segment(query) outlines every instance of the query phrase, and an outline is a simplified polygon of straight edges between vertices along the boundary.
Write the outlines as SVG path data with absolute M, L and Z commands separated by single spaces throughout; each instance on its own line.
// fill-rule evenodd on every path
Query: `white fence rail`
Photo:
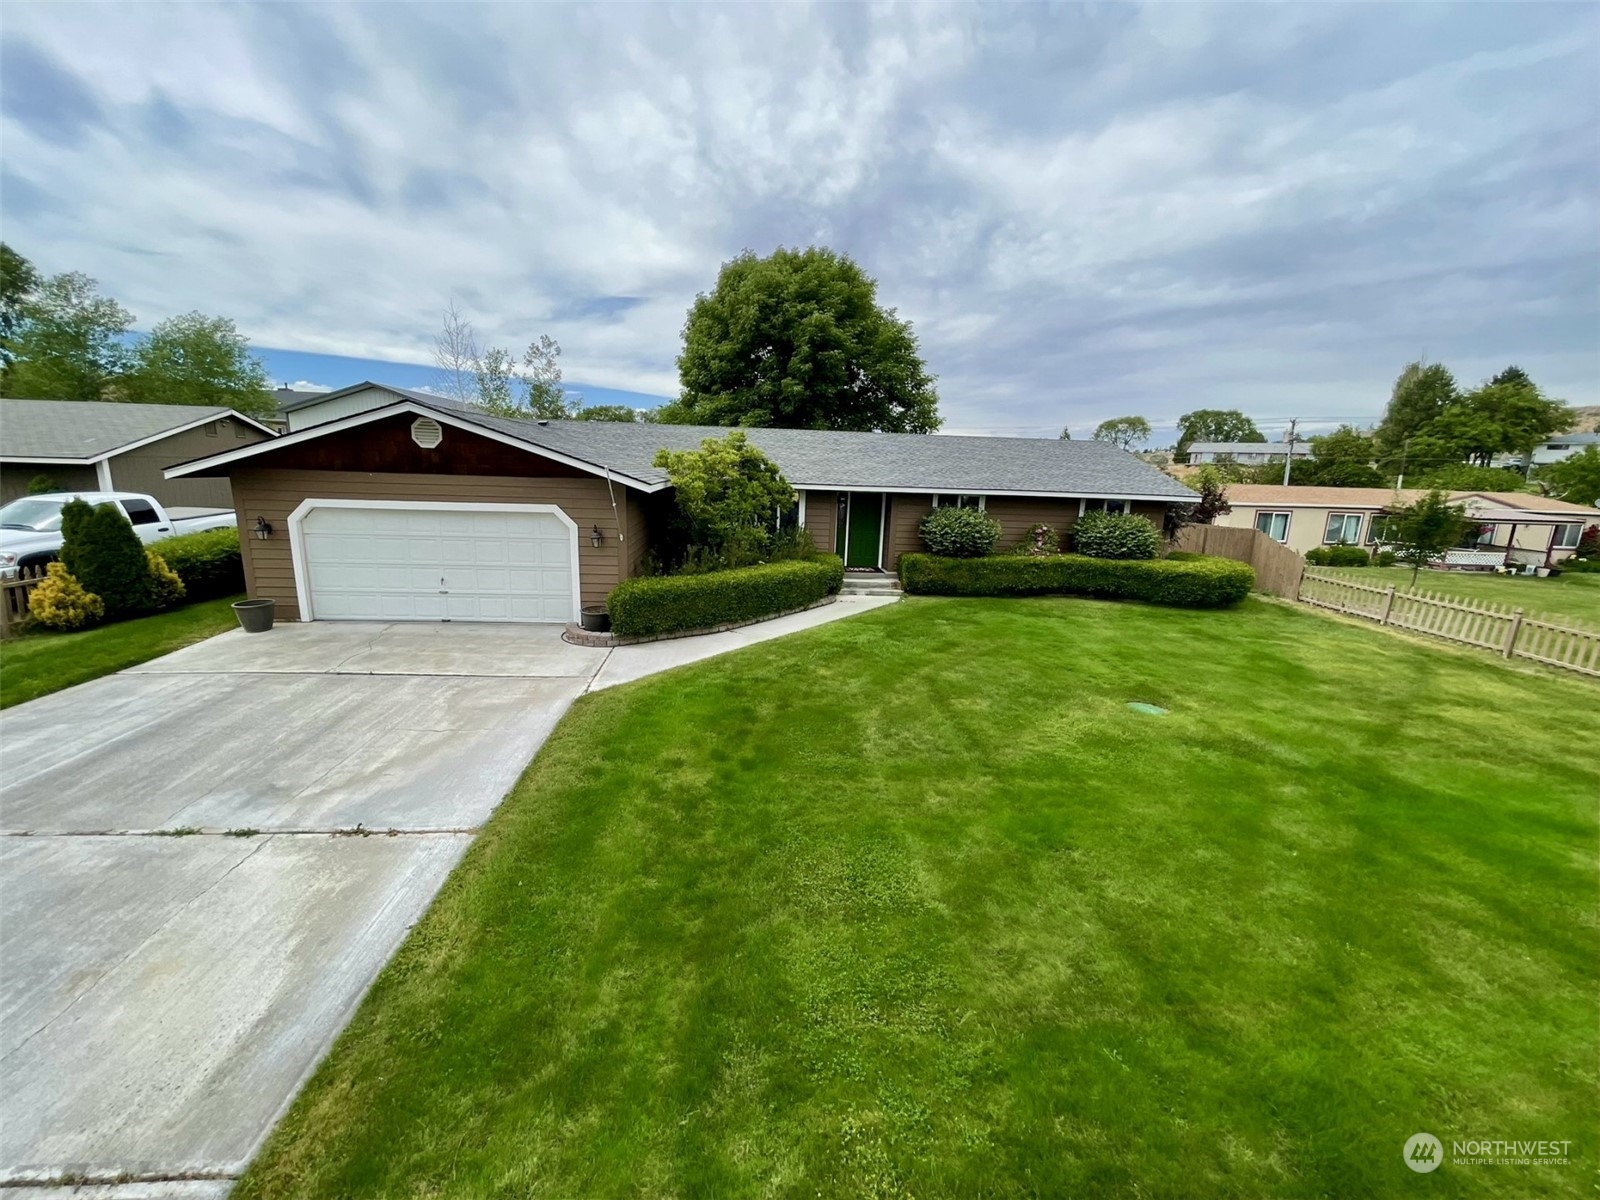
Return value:
M 1300 582 L 1299 601 L 1391 626 L 1499 652 L 1505 658 L 1522 658 L 1600 678 L 1600 632 L 1526 616 L 1522 609 L 1424 592 L 1399 592 L 1393 587 L 1377 587 L 1308 568 Z

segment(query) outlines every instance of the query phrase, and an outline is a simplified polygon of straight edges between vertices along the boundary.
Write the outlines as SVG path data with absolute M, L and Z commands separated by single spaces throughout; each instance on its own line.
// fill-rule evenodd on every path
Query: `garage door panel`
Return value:
M 301 529 L 311 613 L 316 619 L 355 620 L 565 621 L 573 618 L 573 533 L 559 517 L 547 513 L 315 507 L 305 516 Z

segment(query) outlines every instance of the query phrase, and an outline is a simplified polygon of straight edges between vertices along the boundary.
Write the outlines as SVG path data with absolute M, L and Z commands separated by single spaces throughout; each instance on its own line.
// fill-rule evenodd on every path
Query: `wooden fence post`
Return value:
M 1506 635 L 1502 649 L 1502 657 L 1508 659 L 1512 657 L 1522 622 L 1524 613 L 1522 607 L 1515 607 L 1512 613 L 1511 623 Z
M 1386 626 L 1389 622 L 1396 591 L 1395 586 L 1391 585 L 1387 587 L 1383 602 L 1380 620 L 1380 624 Z

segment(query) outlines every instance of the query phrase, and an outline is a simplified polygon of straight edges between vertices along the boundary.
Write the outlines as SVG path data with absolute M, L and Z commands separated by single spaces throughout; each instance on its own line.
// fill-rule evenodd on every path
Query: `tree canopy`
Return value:
M 1547 484 L 1558 498 L 1575 504 L 1594 505 L 1600 498 L 1600 448 L 1590 444 L 1581 452 L 1555 463 L 1548 464 L 1538 469 L 1538 478 Z
M 12 361 L 11 343 L 21 325 L 24 305 L 32 298 L 39 283 L 38 273 L 31 263 L 7 244 L 0 242 L 0 371 Z
M 1202 409 L 1180 415 L 1178 419 L 1178 439 L 1175 450 L 1178 461 L 1187 463 L 1187 448 L 1193 442 L 1263 442 L 1267 440 L 1249 417 L 1239 410 Z
M 635 423 L 639 421 L 639 413 L 630 406 L 617 404 L 606 404 L 589 406 L 580 409 L 573 416 L 578 420 L 615 422 L 620 423 Z
M 749 441 L 743 430 L 733 430 L 723 438 L 705 438 L 697 450 L 677 451 L 659 450 L 654 465 L 665 468 L 675 492 L 677 506 L 688 524 L 689 545 L 721 566 L 736 566 L 755 561 L 768 542 L 779 512 L 795 504 L 795 494 L 775 463 Z
M 929 433 L 940 427 L 934 379 L 924 367 L 910 323 L 877 304 L 876 283 L 850 258 L 823 247 L 800 250 L 781 248 L 763 259 L 748 250 L 723 266 L 712 291 L 698 295 L 687 317 L 679 359 L 680 399 L 660 410 L 660 420 L 679 423 Z
M 1573 414 L 1562 402 L 1546 397 L 1523 369 L 1511 365 L 1477 388 L 1463 395 L 1450 371 L 1441 364 L 1409 363 L 1396 381 L 1386 413 L 1375 435 L 1382 463 L 1391 470 L 1416 475 L 1466 462 L 1487 468 L 1498 453 L 1526 453 L 1540 441 L 1568 425 Z
M 1148 440 L 1152 432 L 1150 424 L 1145 418 L 1138 416 L 1127 416 L 1107 420 L 1100 423 L 1093 434 L 1093 439 L 1113 444 L 1124 450 L 1130 450 L 1136 444 Z
M 481 347 L 471 322 L 452 300 L 444 311 L 441 330 L 434 337 L 434 359 L 438 372 L 436 388 L 444 395 L 493 415 L 516 418 L 558 419 L 576 416 L 577 405 L 563 389 L 559 344 L 547 334 L 531 340 L 519 360 L 502 346 Z
M 1450 503 L 1447 494 L 1441 490 L 1433 490 L 1411 503 L 1390 506 L 1384 519 L 1384 536 L 1394 547 L 1397 559 L 1413 567 L 1413 586 L 1419 568 L 1461 542 L 1472 524 L 1463 506 Z
M 68 272 L 41 280 L 20 306 L 17 327 L 7 346 L 12 358 L 3 377 L 6 395 L 38 399 L 95 400 L 107 398 L 108 385 L 125 372 L 130 357 L 125 338 L 133 323 L 133 315 L 111 298 L 100 295 L 95 281 L 82 273 Z
M 227 406 L 247 415 L 265 418 L 277 410 L 265 368 L 250 352 L 248 340 L 238 332 L 232 320 L 192 312 L 162 321 L 134 345 L 126 373 L 118 383 L 122 398 L 130 402 Z

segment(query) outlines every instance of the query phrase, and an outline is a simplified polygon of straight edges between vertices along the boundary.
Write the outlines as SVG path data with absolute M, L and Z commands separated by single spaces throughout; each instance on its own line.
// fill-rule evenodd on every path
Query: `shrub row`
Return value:
M 1136 600 L 1179 607 L 1208 608 L 1229 605 L 1244 599 L 1255 583 L 1255 573 L 1247 564 L 1219 558 L 1133 560 L 1101 559 L 1073 554 L 1040 558 L 1011 555 L 962 560 L 908 553 L 900 558 L 900 577 L 906 593 L 954 596 L 1018 596 L 1060 594 Z
M 186 600 L 193 601 L 215 599 L 245 591 L 238 533 L 236 526 L 170 537 L 155 544 L 155 549 L 184 584 Z
M 810 561 L 788 561 L 703 574 L 637 578 L 624 581 L 610 592 L 607 604 L 614 634 L 627 637 L 650 636 L 687 631 L 752 620 L 804 607 L 839 591 L 843 580 L 843 561 L 829 554 Z

